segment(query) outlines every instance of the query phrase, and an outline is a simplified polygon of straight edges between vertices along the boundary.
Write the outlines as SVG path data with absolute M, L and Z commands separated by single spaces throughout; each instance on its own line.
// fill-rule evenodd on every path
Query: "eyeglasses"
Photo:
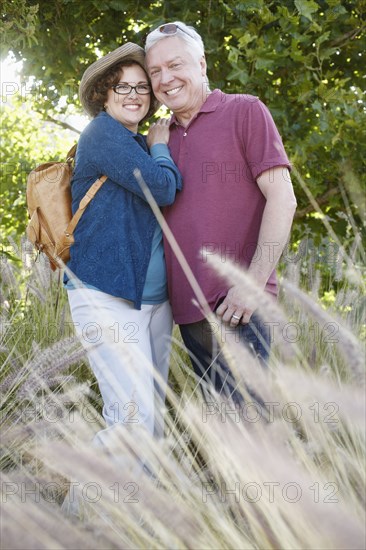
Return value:
M 188 32 L 178 25 L 174 23 L 167 23 L 169 24 L 160 25 L 162 26 L 158 27 L 159 32 L 160 32 L 167 35 L 174 35 L 177 33 L 178 29 L 183 32 L 189 36 L 193 39 L 195 38 Z
M 130 94 L 134 89 L 136 93 L 140 95 L 146 95 L 150 93 L 151 91 L 151 86 L 148 84 L 139 84 L 135 86 L 132 86 L 128 84 L 118 84 L 114 86 L 112 86 L 113 91 L 118 94 L 121 95 L 126 95 Z

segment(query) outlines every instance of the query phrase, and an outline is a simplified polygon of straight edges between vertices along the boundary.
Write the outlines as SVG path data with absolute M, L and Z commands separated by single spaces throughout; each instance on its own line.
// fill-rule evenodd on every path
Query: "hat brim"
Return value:
M 100 77 L 110 68 L 126 59 L 132 59 L 146 71 L 145 60 L 145 52 L 143 48 L 134 43 L 128 42 L 99 59 L 90 65 L 85 71 L 80 82 L 79 89 L 79 98 L 84 109 L 89 116 L 93 118 L 100 111 L 96 111 L 94 103 L 90 101 L 90 91 Z M 147 118 L 151 116 L 158 110 L 161 105 L 153 95 Z

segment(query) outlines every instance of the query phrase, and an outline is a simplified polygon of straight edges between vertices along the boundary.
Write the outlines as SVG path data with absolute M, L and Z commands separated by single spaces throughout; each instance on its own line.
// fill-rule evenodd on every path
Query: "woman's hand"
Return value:
M 170 119 L 164 119 L 162 118 L 155 122 L 150 126 L 147 137 L 147 144 L 149 148 L 153 145 L 160 143 L 168 145 L 169 135 L 169 127 Z

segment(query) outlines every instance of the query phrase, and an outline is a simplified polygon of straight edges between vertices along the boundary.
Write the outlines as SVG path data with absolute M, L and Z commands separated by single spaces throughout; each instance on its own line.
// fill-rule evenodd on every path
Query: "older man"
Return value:
M 170 126 L 170 148 L 172 156 L 183 176 L 184 188 L 173 205 L 164 209 L 164 215 L 212 309 L 223 321 L 238 332 L 242 341 L 249 343 L 263 360 L 268 358 L 269 340 L 268 328 L 248 305 L 245 291 L 238 285 L 231 286 L 208 266 L 206 255 L 216 251 L 225 259 L 230 259 L 243 266 L 261 287 L 273 295 L 277 294 L 275 268 L 288 238 L 296 205 L 289 172 L 290 165 L 277 129 L 267 108 L 257 97 L 245 95 L 227 95 L 217 89 L 210 91 L 206 71 L 206 63 L 202 39 L 194 29 L 179 21 L 160 26 L 148 35 L 146 43 L 146 62 L 155 97 L 174 112 Z M 170 246 L 165 243 L 169 290 L 175 322 L 179 324 L 183 340 L 190 353 L 196 373 L 212 380 L 213 350 L 213 339 L 202 311 L 193 303 L 194 294 Z M 233 390 L 233 382 L 229 383 L 230 372 L 225 362 L 221 359 L 214 377 L 217 391 Z

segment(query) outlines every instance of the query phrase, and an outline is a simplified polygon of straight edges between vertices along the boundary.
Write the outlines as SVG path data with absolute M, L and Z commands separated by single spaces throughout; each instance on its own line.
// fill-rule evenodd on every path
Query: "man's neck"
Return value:
M 213 92 L 207 88 L 206 96 L 204 100 L 199 106 L 181 113 L 180 112 L 176 112 L 174 113 L 177 120 L 181 126 L 186 127 L 189 125 L 189 124 L 198 113 L 201 109 L 204 104 L 207 100 L 208 96 Z

